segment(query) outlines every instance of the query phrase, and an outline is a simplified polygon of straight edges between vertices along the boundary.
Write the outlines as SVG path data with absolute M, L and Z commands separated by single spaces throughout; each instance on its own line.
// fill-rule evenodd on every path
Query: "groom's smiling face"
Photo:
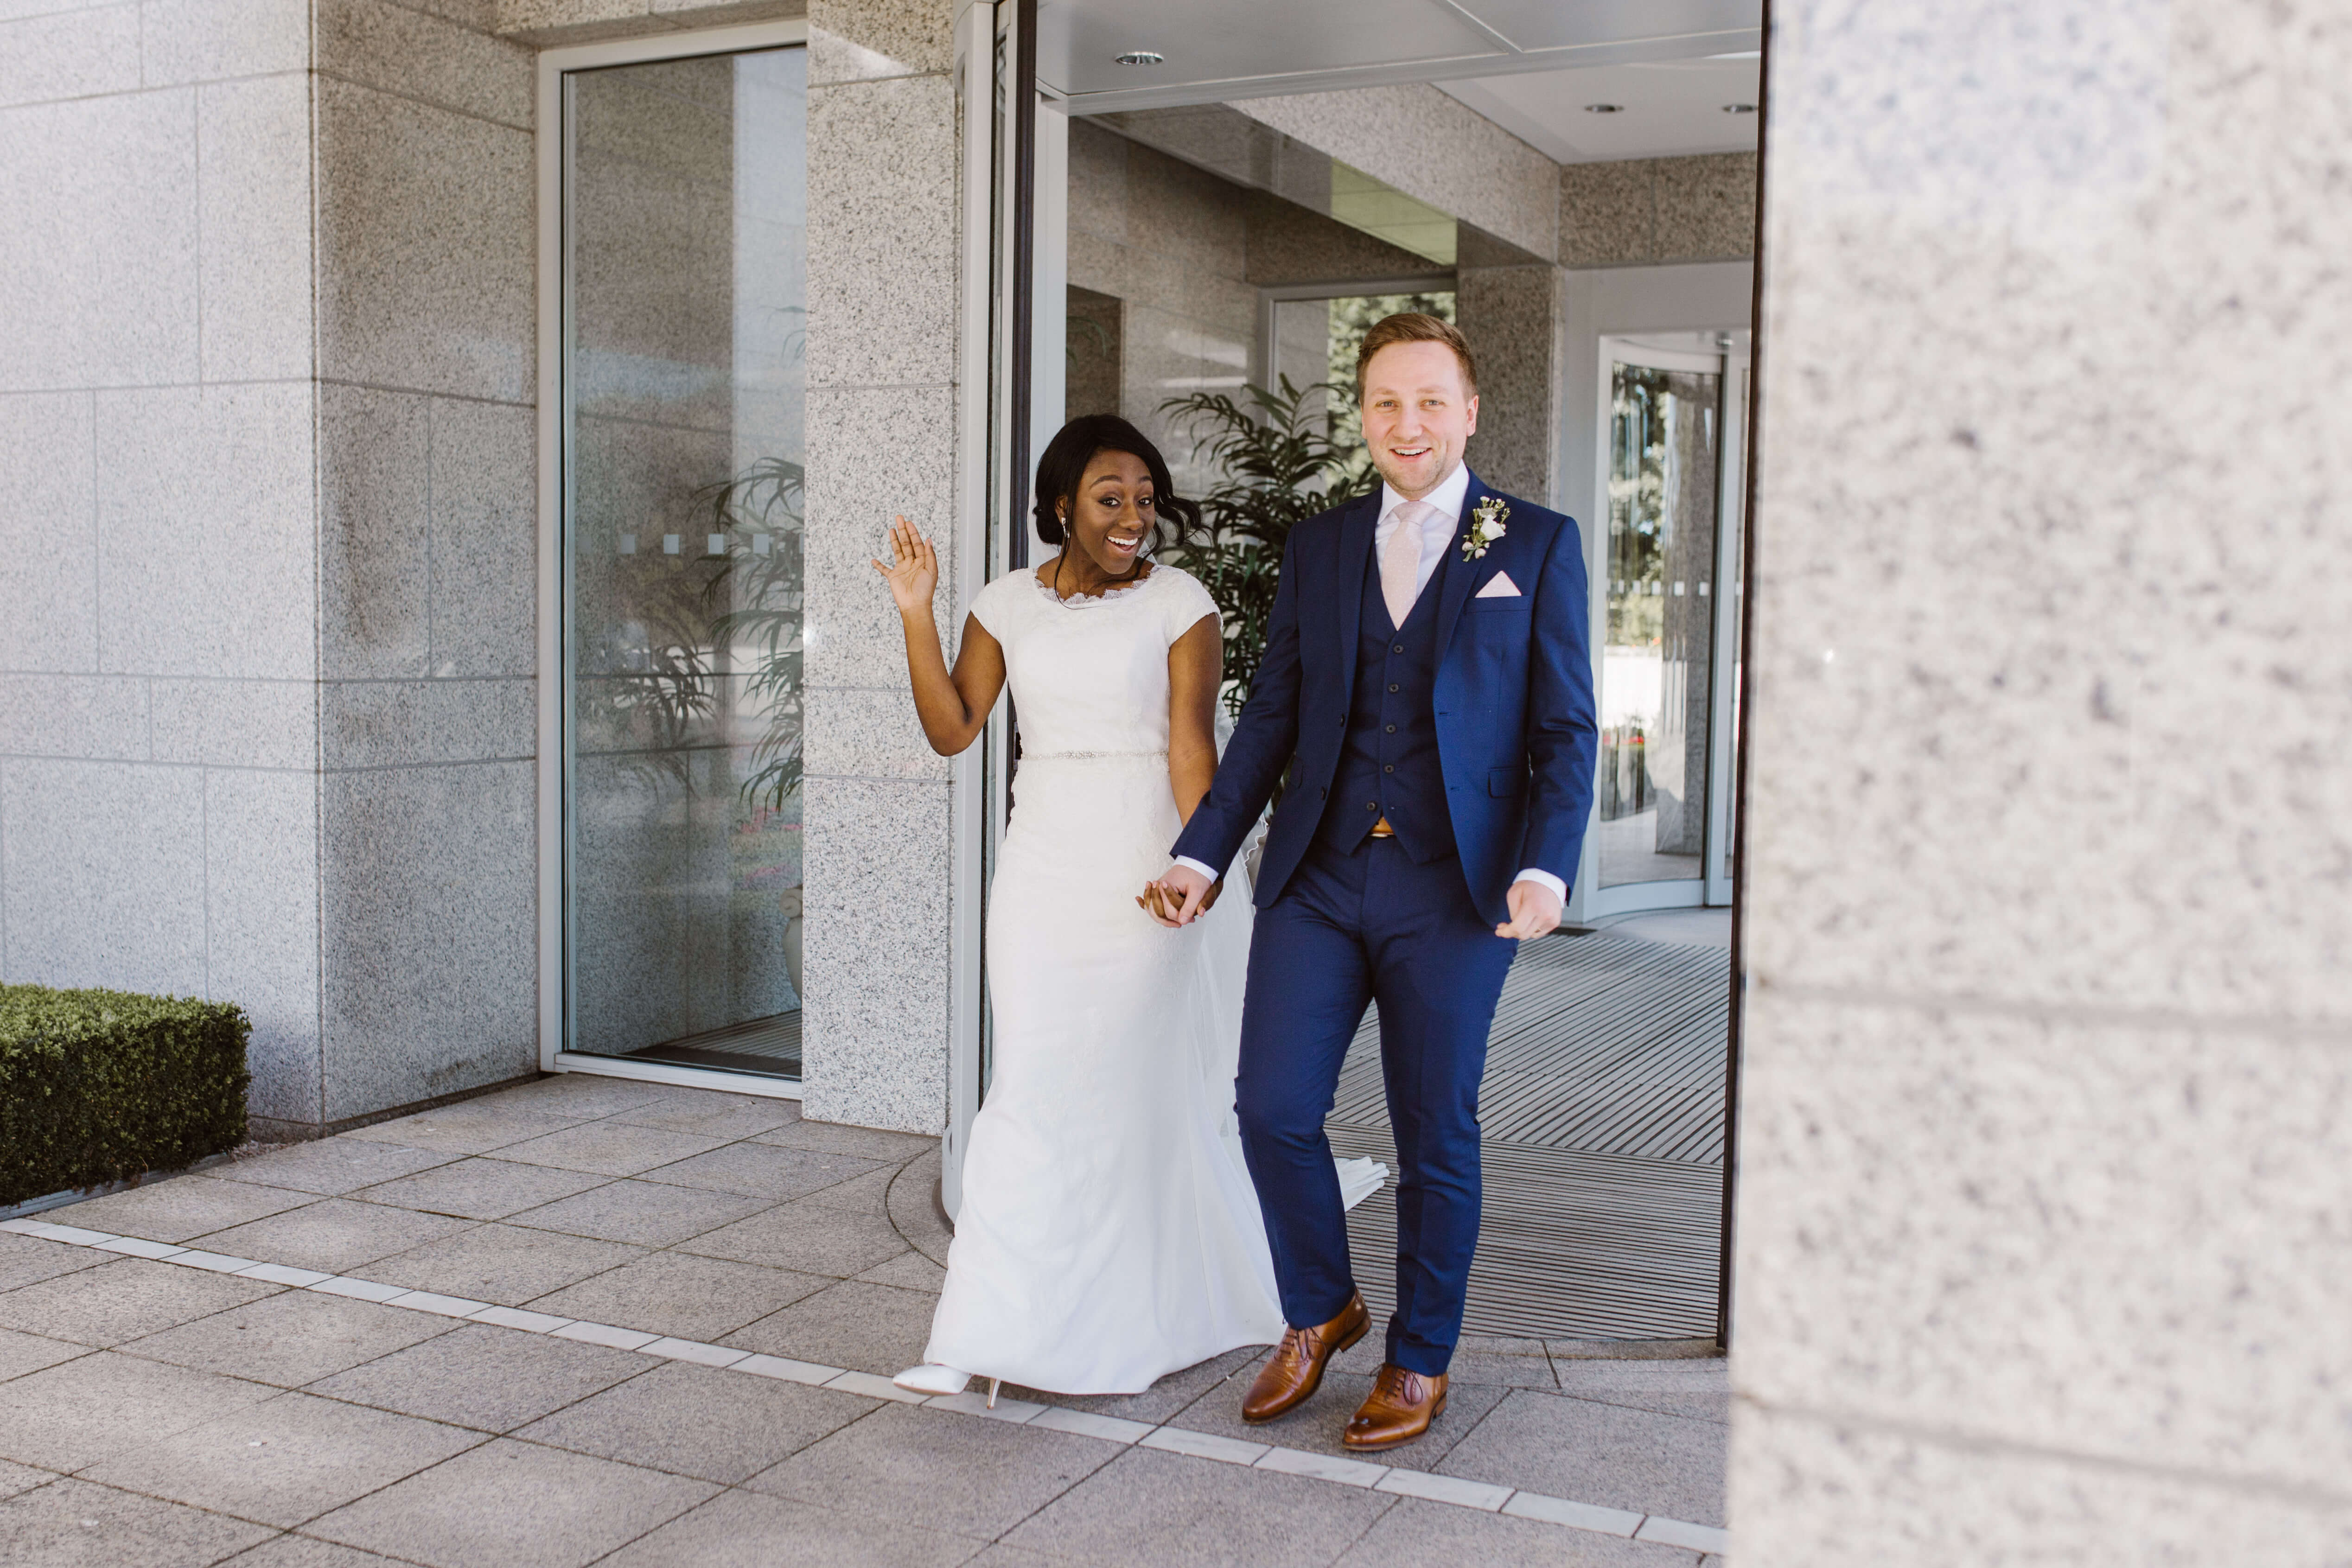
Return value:
M 1437 488 L 1462 460 L 1468 438 L 1475 431 L 1478 398 L 1468 387 L 1460 361 L 1446 343 L 1406 341 L 1381 347 L 1363 366 L 1362 426 L 1375 468 L 1399 494 L 1416 500 Z

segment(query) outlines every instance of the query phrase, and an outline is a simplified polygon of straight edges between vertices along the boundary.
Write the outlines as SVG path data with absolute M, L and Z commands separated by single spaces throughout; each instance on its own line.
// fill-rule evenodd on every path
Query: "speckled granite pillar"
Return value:
M 1486 484 L 1545 505 L 1552 500 L 1555 446 L 1559 437 L 1559 271 L 1547 264 L 1486 268 L 1463 267 L 1456 275 L 1456 321 L 1472 346 L 1479 369 L 1479 427 L 1467 448 L 1467 461 Z
M 942 1130 L 947 1108 L 950 837 L 946 763 L 926 745 L 914 721 L 898 617 L 872 565 L 891 515 L 904 512 L 953 561 L 960 158 L 950 0 L 853 4 L 811 5 L 807 556 L 808 591 L 804 1108 L 810 1118 L 924 1132 Z M 940 595 L 943 632 L 957 584 L 943 583 Z
M 1740 1568 L 1946 1563 L 2308 1564 L 2352 1561 L 2352 1341 L 2340 1331 L 2352 1279 L 2344 1194 L 2352 1152 L 2352 646 L 2344 632 L 2352 572 L 2352 289 L 2346 287 L 2352 16 L 2327 0 L 2128 0 L 2105 5 L 1790 0 L 1777 7 L 1770 99 L 1746 893 L 1748 964 L 1730 1515 Z

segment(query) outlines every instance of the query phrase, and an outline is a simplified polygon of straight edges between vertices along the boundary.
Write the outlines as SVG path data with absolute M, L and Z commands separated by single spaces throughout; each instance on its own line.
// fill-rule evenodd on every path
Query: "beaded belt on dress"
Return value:
M 1163 759 L 1169 755 L 1165 749 L 1151 751 L 1099 751 L 1042 752 L 1024 752 L 1020 760 L 1024 762 L 1056 760 Z

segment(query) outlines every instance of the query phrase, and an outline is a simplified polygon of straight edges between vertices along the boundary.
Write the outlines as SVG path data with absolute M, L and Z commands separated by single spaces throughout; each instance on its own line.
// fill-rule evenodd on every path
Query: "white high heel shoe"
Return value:
M 940 1363 L 925 1363 L 899 1373 L 892 1380 L 896 1385 L 911 1392 L 935 1395 L 945 1395 L 961 1393 L 969 1384 L 972 1375 Z M 991 1377 L 987 1404 L 991 1409 L 995 1406 L 1002 1379 Z

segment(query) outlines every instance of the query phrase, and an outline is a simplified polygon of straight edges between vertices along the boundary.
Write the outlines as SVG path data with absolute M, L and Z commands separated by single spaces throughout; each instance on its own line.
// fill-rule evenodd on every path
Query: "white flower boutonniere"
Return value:
M 1482 558 L 1494 542 L 1504 537 L 1507 531 L 1504 524 L 1509 514 L 1508 508 L 1499 497 L 1483 496 L 1474 510 L 1471 527 L 1463 545 L 1464 558 L 1467 561 Z

